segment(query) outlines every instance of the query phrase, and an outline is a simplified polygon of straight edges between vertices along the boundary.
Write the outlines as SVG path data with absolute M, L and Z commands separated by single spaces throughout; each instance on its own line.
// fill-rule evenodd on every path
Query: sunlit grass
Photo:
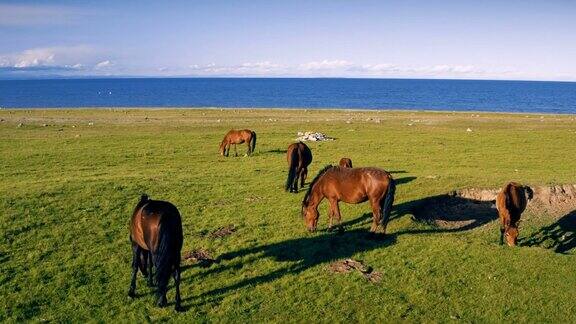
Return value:
M 368 237 L 370 206 L 341 204 L 343 221 L 349 222 L 345 235 L 323 232 L 308 234 L 299 215 L 301 193 L 294 195 L 282 191 L 287 169 L 284 151 L 300 131 L 320 131 L 337 138 L 334 142 L 309 143 L 314 155 L 309 174 L 312 178 L 319 169 L 347 155 L 358 166 L 378 166 L 394 172 L 394 177 L 405 181 L 397 189 L 395 205 L 405 208 L 418 199 L 466 187 L 499 187 L 511 179 L 530 184 L 575 183 L 576 122 L 572 116 L 431 113 L 277 110 L 109 110 L 52 110 L 12 111 L 0 110 L 0 226 L 0 294 L 3 300 L 0 310 L 0 320 L 103 321 L 183 320 L 240 322 L 247 321 L 388 321 L 485 321 L 576 322 L 576 279 L 574 250 L 562 255 L 544 247 L 499 247 L 496 221 L 469 231 L 450 233 L 414 221 L 409 213 L 393 212 L 387 240 L 373 240 Z M 130 248 L 127 225 L 131 210 L 143 191 L 155 199 L 170 200 L 182 211 L 185 238 L 183 252 L 203 247 L 224 260 L 206 269 L 184 263 L 182 290 L 186 312 L 177 315 L 172 308 L 156 309 L 152 292 L 139 277 L 136 300 L 127 299 L 130 271 Z M 216 152 L 223 133 L 232 128 L 251 128 L 259 134 L 255 153 L 253 157 L 221 158 Z M 356 273 L 334 275 L 325 269 L 331 261 L 349 257 L 360 260 L 384 274 L 381 283 L 372 284 Z M 520 236 L 529 237 L 557 219 L 535 216 L 523 223 Z M 237 233 L 214 240 L 203 234 L 229 224 L 237 226 Z M 326 226 L 326 205 L 321 205 L 321 230 Z

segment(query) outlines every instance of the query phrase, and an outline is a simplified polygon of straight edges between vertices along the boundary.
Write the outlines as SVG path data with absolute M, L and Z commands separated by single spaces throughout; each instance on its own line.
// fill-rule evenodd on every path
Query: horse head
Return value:
M 319 217 L 318 209 L 314 207 L 309 205 L 305 202 L 302 202 L 301 216 L 304 220 L 305 224 L 307 228 L 310 232 L 314 232 L 316 230 Z
M 533 199 L 533 197 L 534 193 L 532 188 L 528 186 L 524 186 L 524 188 L 525 194 L 527 199 L 529 200 Z
M 505 237 L 506 242 L 508 246 L 516 246 L 519 232 L 518 231 L 518 227 L 517 227 L 510 226 L 506 227 L 504 235 Z

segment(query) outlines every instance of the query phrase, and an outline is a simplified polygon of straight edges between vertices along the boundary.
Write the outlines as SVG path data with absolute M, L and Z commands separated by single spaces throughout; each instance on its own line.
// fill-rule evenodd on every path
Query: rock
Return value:
M 20 128 L 21 127 L 25 124 L 22 123 L 20 123 L 16 126 Z
M 298 141 L 327 141 L 334 140 L 334 138 L 329 137 L 326 135 L 322 133 L 316 132 L 307 132 L 301 133 L 303 132 L 298 132 L 298 137 L 295 139 Z
M 93 126 L 95 124 L 93 122 L 89 122 L 88 124 L 89 126 Z
M 467 131 L 468 132 L 472 132 L 472 129 L 471 128 L 467 128 L 466 132 Z

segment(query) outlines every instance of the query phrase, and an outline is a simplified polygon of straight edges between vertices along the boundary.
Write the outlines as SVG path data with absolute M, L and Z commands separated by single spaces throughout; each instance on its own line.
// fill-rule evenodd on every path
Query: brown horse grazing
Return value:
M 147 195 L 143 195 L 134 210 L 130 224 L 130 236 L 133 251 L 131 284 L 128 295 L 134 298 L 136 285 L 136 275 L 139 268 L 142 272 L 148 265 L 148 274 L 149 284 L 152 284 L 152 264 L 155 268 L 155 279 L 157 287 L 157 305 L 163 307 L 167 305 L 166 294 L 170 275 L 174 276 L 176 293 L 175 300 L 175 307 L 176 311 L 181 311 L 181 301 L 179 288 L 180 280 L 180 258 L 183 241 L 181 218 L 179 211 L 173 204 L 164 201 L 150 200 Z
M 340 159 L 339 164 L 340 167 L 353 168 L 351 159 L 345 157 Z
M 332 218 L 335 218 L 340 227 L 341 217 L 338 202 L 343 201 L 347 203 L 357 204 L 369 200 L 373 211 L 373 221 L 370 232 L 377 232 L 380 225 L 381 233 L 385 234 L 395 195 L 395 181 L 389 173 L 381 169 L 369 167 L 363 168 L 350 168 L 334 167 L 329 165 L 319 172 L 310 185 L 302 203 L 302 215 L 309 231 L 316 231 L 319 216 L 318 205 L 324 198 L 328 199 L 330 206 L 330 222 L 329 229 L 332 229 Z
M 235 155 L 238 156 L 237 148 L 236 144 L 241 144 L 246 142 L 248 147 L 247 154 L 249 157 L 254 151 L 256 143 L 256 133 L 248 129 L 243 130 L 231 130 L 226 134 L 219 147 L 219 151 L 222 156 L 229 156 L 230 146 L 234 143 Z
M 527 201 L 533 199 L 533 191 L 530 187 L 521 185 L 514 182 L 512 182 L 505 185 L 501 191 L 497 196 L 496 205 L 498 211 L 501 224 L 500 231 L 500 244 L 503 244 L 503 238 L 506 237 L 506 243 L 510 246 L 515 246 L 517 241 L 518 233 L 518 226 L 522 212 L 526 209 Z
M 311 151 L 307 145 L 302 142 L 290 144 L 287 150 L 287 159 L 289 168 L 287 180 L 285 186 L 285 190 L 290 192 L 297 193 L 298 191 L 298 178 L 300 178 L 300 187 L 304 187 L 304 182 L 307 177 L 307 169 L 308 165 L 312 162 L 312 155 Z

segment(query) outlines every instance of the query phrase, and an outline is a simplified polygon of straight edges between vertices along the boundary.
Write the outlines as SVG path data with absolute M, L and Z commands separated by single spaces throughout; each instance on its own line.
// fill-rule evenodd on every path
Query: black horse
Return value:
M 133 213 L 130 224 L 130 237 L 133 251 L 131 284 L 128 295 L 134 298 L 136 285 L 136 276 L 139 268 L 148 278 L 148 282 L 152 286 L 152 266 L 155 266 L 155 279 L 157 287 L 157 306 L 162 307 L 167 306 L 166 293 L 171 274 L 174 278 L 176 291 L 175 306 L 176 311 L 181 311 L 181 301 L 179 288 L 180 280 L 180 258 L 183 241 L 183 236 L 181 218 L 179 211 L 173 204 L 163 201 L 151 200 L 143 194 Z

